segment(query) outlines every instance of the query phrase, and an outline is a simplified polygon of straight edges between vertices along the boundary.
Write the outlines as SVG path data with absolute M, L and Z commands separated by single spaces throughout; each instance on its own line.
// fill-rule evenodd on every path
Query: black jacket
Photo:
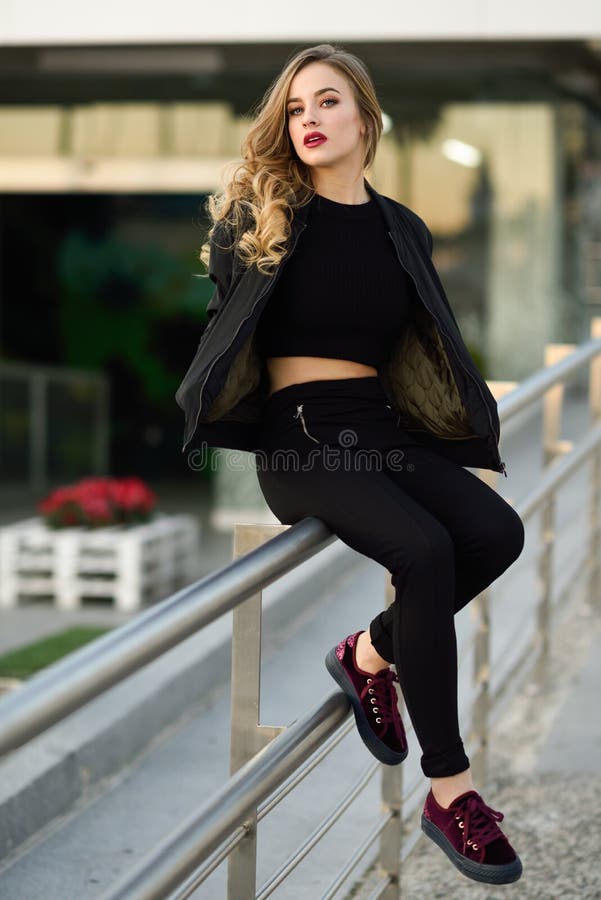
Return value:
M 403 328 L 391 353 L 377 372 L 389 399 L 398 414 L 398 426 L 410 430 L 417 440 L 462 465 L 506 472 L 498 450 L 500 431 L 496 401 L 466 347 L 432 259 L 432 235 L 420 216 L 401 203 L 379 193 L 365 180 L 365 187 L 382 212 L 401 265 L 412 278 L 420 301 L 413 321 Z M 307 223 L 308 204 L 294 211 L 287 254 L 272 274 L 264 275 L 255 267 L 244 267 L 234 252 L 223 250 L 232 240 L 227 228 L 218 225 L 211 241 L 209 276 L 216 286 L 206 310 L 210 317 L 193 360 L 175 395 L 186 416 L 182 452 L 202 446 L 256 451 L 260 449 L 259 430 L 263 407 L 269 392 L 269 374 L 255 347 L 254 330 L 278 277 Z M 364 312 L 369 316 L 369 303 Z

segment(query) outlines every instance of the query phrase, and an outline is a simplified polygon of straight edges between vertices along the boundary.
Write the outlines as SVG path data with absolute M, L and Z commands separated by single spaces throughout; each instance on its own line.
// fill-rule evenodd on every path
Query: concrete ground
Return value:
M 463 877 L 436 846 L 423 835 L 403 869 L 402 896 L 405 900 L 448 898 L 455 900 L 497 900 L 514 897 L 523 900 L 589 900 L 601 897 L 601 868 L 598 857 L 601 846 L 601 720 L 599 698 L 601 683 L 601 655 L 598 648 L 601 637 L 600 609 L 580 604 L 571 620 L 563 625 L 553 644 L 545 681 L 531 680 L 517 696 L 497 726 L 491 742 L 491 786 L 484 794 L 488 804 L 506 815 L 502 827 L 523 861 L 523 875 L 517 883 L 500 887 L 481 886 Z

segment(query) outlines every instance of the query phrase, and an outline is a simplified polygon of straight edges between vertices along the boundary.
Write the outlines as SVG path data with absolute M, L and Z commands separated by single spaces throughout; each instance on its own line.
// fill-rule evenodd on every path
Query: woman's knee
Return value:
M 503 500 L 495 516 L 488 518 L 487 522 L 483 529 L 483 535 L 495 556 L 502 561 L 505 569 L 512 564 L 520 555 L 523 549 L 525 541 L 525 530 L 523 522 L 520 516 L 510 504 Z
M 453 577 L 454 557 L 454 545 L 450 534 L 444 526 L 436 521 L 426 530 L 417 527 L 409 533 L 405 532 L 400 539 L 398 549 L 394 556 L 393 568 L 401 569 L 410 568 L 417 574 L 445 573 L 445 577 Z

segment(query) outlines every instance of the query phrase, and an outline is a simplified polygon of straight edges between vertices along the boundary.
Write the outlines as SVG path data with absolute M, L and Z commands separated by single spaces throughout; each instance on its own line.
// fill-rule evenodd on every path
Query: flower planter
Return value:
M 156 514 L 150 522 L 137 525 L 120 525 L 96 529 L 77 527 L 50 529 L 41 518 L 31 518 L 0 528 L 0 607 L 15 607 L 22 599 L 47 598 L 61 609 L 77 609 L 86 599 L 109 598 L 118 610 L 129 612 L 166 597 L 175 590 L 191 582 L 195 574 L 194 562 L 198 549 L 200 526 L 194 516 Z

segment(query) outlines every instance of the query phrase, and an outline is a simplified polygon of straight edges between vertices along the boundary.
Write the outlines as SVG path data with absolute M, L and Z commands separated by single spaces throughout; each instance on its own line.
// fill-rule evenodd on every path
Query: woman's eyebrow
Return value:
M 338 93 L 341 92 L 332 87 L 326 87 L 315 91 L 314 96 L 318 96 L 328 91 L 334 91 Z M 302 102 L 300 98 L 290 98 L 287 102 L 287 104 L 294 102 Z

